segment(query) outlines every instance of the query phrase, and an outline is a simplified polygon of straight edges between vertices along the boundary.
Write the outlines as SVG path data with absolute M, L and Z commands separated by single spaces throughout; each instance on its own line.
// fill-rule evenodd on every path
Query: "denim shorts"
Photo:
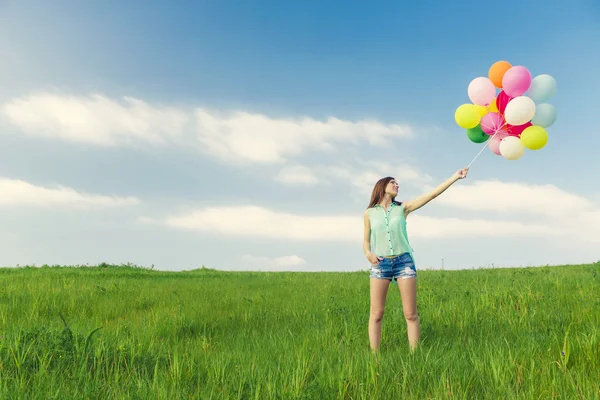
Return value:
M 404 253 L 394 257 L 385 258 L 376 265 L 371 265 L 370 274 L 370 278 L 387 279 L 393 281 L 399 279 L 404 279 L 416 277 L 417 273 L 413 257 L 410 253 Z

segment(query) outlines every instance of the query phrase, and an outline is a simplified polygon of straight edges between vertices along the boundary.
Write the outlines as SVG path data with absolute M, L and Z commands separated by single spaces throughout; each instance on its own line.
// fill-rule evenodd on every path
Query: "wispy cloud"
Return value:
M 141 202 L 138 198 L 130 196 L 126 197 L 110 196 L 80 192 L 68 187 L 57 185 L 50 187 L 39 186 L 22 180 L 17 180 L 4 178 L 0 178 L 0 207 L 63 207 L 79 209 L 87 209 L 97 207 L 118 207 L 136 205 Z
M 356 145 L 365 143 L 374 146 L 387 145 L 391 139 L 412 137 L 412 130 L 408 125 L 386 124 L 371 120 L 347 121 L 332 117 L 322 121 L 311 118 L 273 118 L 266 115 L 241 111 L 221 113 L 195 107 L 169 107 L 152 105 L 140 99 L 129 97 L 114 99 L 98 94 L 86 96 L 74 96 L 45 92 L 13 99 L 0 106 L 0 112 L 8 122 L 27 135 L 64 140 L 101 146 L 136 146 L 145 144 L 158 145 L 170 144 L 192 146 L 212 157 L 231 163 L 281 164 L 296 156 L 310 151 L 335 152 L 340 145 Z
M 197 110 L 196 114 L 200 144 L 212 155 L 231 162 L 247 161 L 264 164 L 276 164 L 288 161 L 290 157 L 296 156 L 307 151 L 335 152 L 338 144 L 356 144 L 364 142 L 374 146 L 382 146 L 389 143 L 389 139 L 410 137 L 412 130 L 407 126 L 394 124 L 388 125 L 375 121 L 346 121 L 331 117 L 324 121 L 320 121 L 310 118 L 274 119 L 263 115 L 238 112 L 223 116 L 212 114 L 205 110 Z
M 388 162 L 359 160 L 350 160 L 333 165 L 294 165 L 283 167 L 275 177 L 277 181 L 287 185 L 295 185 L 300 184 L 311 186 L 318 184 L 324 184 L 329 185 L 343 182 L 348 184 L 355 189 L 357 194 L 362 196 L 370 195 L 373 187 L 378 180 L 386 176 L 394 176 L 405 191 L 408 185 L 411 189 L 416 188 L 420 191 L 424 190 L 432 179 L 430 175 L 422 172 L 416 167 L 406 163 L 392 164 Z
M 359 160 L 353 166 L 337 167 L 331 167 L 327 169 L 331 175 L 338 179 L 343 179 L 349 181 L 356 189 L 360 195 L 370 195 L 374 185 L 380 179 L 387 176 L 393 176 L 399 183 L 402 192 L 406 190 L 407 186 L 421 190 L 432 180 L 431 176 L 423 172 L 416 166 L 403 162 L 393 164 L 389 162 L 374 160 Z
M 180 137 L 190 117 L 186 112 L 175 108 L 152 106 L 141 100 L 125 96 L 121 102 L 98 94 L 86 96 L 71 96 L 48 93 L 39 93 L 28 96 L 13 99 L 0 107 L 0 111 L 8 121 L 26 135 L 84 143 L 100 146 L 134 146 L 142 143 L 163 144 Z

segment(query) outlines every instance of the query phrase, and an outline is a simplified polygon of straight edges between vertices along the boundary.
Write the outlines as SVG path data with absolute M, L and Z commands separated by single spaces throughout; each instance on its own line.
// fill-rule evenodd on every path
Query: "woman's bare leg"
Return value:
M 387 279 L 370 278 L 370 297 L 371 301 L 370 310 L 369 325 L 368 330 L 371 349 L 374 351 L 378 351 L 380 345 L 381 329 L 381 325 L 385 307 L 386 298 L 390 281 Z
M 417 280 L 415 276 L 411 278 L 397 280 L 399 289 L 401 295 L 403 311 L 407 325 L 408 336 L 409 344 L 412 350 L 414 350 L 420 341 L 420 323 L 417 308 L 416 298 L 417 288 Z

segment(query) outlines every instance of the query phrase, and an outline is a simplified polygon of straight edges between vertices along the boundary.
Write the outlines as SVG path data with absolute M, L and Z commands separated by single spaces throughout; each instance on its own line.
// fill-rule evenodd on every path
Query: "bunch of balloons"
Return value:
M 478 77 L 472 80 L 468 87 L 468 96 L 472 103 L 462 104 L 456 109 L 455 120 L 459 127 L 466 129 L 467 136 L 473 143 L 483 143 L 489 140 L 488 147 L 495 154 L 510 160 L 518 160 L 524 153 L 526 148 L 532 150 L 542 149 L 548 142 L 547 128 L 557 120 L 557 109 L 548 102 L 556 93 L 556 80 L 551 76 L 544 73 L 533 78 L 529 70 L 523 66 L 514 66 L 506 61 L 497 61 L 490 67 L 487 77 Z

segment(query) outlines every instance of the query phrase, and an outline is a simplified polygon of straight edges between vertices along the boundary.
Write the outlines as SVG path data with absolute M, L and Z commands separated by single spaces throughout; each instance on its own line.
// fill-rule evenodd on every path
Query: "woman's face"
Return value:
M 386 194 L 389 194 L 393 196 L 393 197 L 397 195 L 398 193 L 398 188 L 399 186 L 395 179 L 393 179 L 387 184 L 386 189 Z

